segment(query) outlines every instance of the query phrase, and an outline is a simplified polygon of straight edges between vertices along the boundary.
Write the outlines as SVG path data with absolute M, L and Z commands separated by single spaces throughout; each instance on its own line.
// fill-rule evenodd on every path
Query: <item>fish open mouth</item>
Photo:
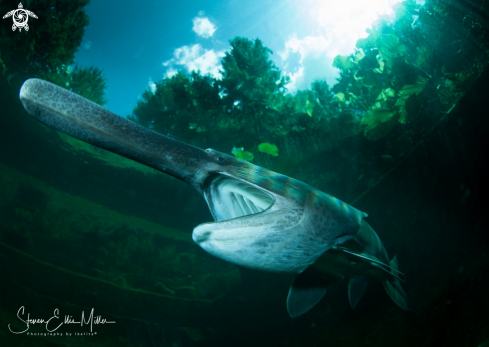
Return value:
M 208 177 L 204 186 L 204 196 L 208 204 L 210 210 L 213 216 L 216 221 L 222 221 L 260 213 L 267 209 L 275 202 L 275 198 L 266 191 L 253 185 L 235 178 L 219 174 L 215 174 Z
M 304 237 L 305 230 L 301 221 L 304 217 L 303 208 L 295 199 L 288 199 L 248 181 L 221 173 L 212 173 L 205 181 L 203 187 L 203 194 L 215 221 L 201 224 L 194 228 L 192 235 L 193 240 L 208 253 L 216 257 L 239 266 L 255 270 L 288 273 L 300 273 L 314 261 L 324 250 L 318 248 L 314 239 Z

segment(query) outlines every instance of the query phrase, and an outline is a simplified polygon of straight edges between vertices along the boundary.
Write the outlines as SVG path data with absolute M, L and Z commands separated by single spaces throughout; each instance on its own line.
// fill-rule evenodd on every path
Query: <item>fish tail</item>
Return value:
M 384 287 L 391 298 L 398 306 L 407 311 L 414 311 L 414 304 L 407 295 L 401 285 L 402 280 L 399 276 L 404 275 L 399 271 L 397 259 L 395 255 L 390 262 L 387 253 L 380 239 L 376 233 L 366 221 L 363 219 L 358 232 L 354 239 L 362 248 L 356 255 L 370 262 L 370 264 L 382 270 L 382 280 Z M 362 293 L 354 296 L 359 299 L 363 293 L 362 289 L 368 285 L 363 280 L 357 279 L 352 281 L 351 285 L 356 286 L 354 293 Z M 350 300 L 353 308 L 355 301 Z
M 382 274 L 382 280 L 384 287 L 391 298 L 398 306 L 407 311 L 412 311 L 417 312 L 414 308 L 414 304 L 408 296 L 402 287 L 399 280 L 395 275 L 398 270 L 398 263 L 395 255 L 390 262 L 392 276 L 386 273 Z

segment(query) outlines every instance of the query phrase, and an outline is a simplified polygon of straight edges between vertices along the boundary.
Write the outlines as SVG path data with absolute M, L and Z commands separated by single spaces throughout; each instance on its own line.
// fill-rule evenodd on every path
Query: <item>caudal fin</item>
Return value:
M 363 219 L 359 230 L 353 239 L 354 243 L 352 249 L 348 249 L 339 245 L 334 248 L 355 256 L 369 263 L 382 271 L 382 280 L 387 293 L 396 304 L 403 309 L 408 311 L 413 309 L 414 305 L 405 292 L 400 283 L 403 281 L 399 276 L 403 275 L 398 269 L 398 264 L 396 255 L 390 262 L 386 251 L 380 239 L 376 233 L 366 221 Z M 368 283 L 367 278 L 359 276 L 350 278 L 349 291 L 350 306 L 354 308 L 362 296 Z

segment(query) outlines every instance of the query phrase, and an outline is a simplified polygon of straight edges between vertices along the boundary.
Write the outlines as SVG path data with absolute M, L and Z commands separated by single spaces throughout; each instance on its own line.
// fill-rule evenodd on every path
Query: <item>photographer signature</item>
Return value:
M 108 321 L 100 315 L 94 316 L 94 308 L 90 311 L 90 315 L 85 319 L 84 311 L 82 311 L 80 320 L 76 321 L 72 316 L 68 315 L 64 315 L 64 320 L 60 317 L 58 307 L 54 311 L 54 315 L 47 319 L 35 318 L 30 318 L 30 313 L 27 313 L 27 316 L 25 320 L 25 309 L 22 305 L 17 312 L 17 317 L 26 325 L 26 329 L 22 331 L 13 331 L 10 326 L 10 323 L 8 326 L 10 331 L 15 334 L 19 334 L 29 331 L 30 325 L 39 324 L 44 324 L 47 331 L 49 332 L 53 332 L 60 328 L 64 324 L 80 324 L 80 326 L 86 325 L 90 325 L 90 330 L 92 333 L 93 324 L 104 324 L 117 323 L 114 321 Z

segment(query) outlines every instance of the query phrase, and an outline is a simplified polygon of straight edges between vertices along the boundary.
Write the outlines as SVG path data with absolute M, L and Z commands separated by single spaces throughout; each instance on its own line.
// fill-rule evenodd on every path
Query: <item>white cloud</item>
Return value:
M 213 50 L 207 50 L 202 48 L 199 44 L 197 44 L 190 46 L 185 46 L 175 49 L 174 54 L 174 58 L 161 64 L 169 67 L 166 73 L 167 78 L 177 74 L 176 66 L 183 66 L 188 72 L 195 71 L 199 71 L 203 75 L 210 74 L 219 79 L 221 76 L 219 69 L 221 68 L 221 58 L 225 55 L 224 51 L 217 52 Z
M 170 78 L 178 73 L 178 70 L 174 68 L 170 68 L 166 71 L 165 76 L 166 77 Z
M 326 78 L 329 83 L 333 84 L 334 80 L 338 74 L 332 67 L 333 57 L 331 53 L 331 41 L 328 37 L 322 36 L 308 36 L 301 40 L 295 36 L 285 43 L 285 50 L 278 53 L 283 60 L 284 71 L 290 77 L 291 82 L 286 86 L 289 92 L 294 92 L 300 89 L 305 89 L 310 88 L 310 84 L 316 79 L 322 79 Z M 294 67 L 288 67 L 293 53 L 298 54 L 300 58 L 294 72 L 292 72 Z
M 294 73 L 287 73 L 290 79 L 290 81 L 286 86 L 287 90 L 290 92 L 294 92 L 300 89 L 305 89 L 298 86 L 298 82 L 299 82 L 303 79 L 304 75 L 304 67 L 302 66 Z
M 197 17 L 193 19 L 193 26 L 192 30 L 198 34 L 200 36 L 205 37 L 203 38 L 208 38 L 212 36 L 216 30 L 216 29 L 215 25 L 211 23 L 207 17 Z
M 148 83 L 148 85 L 150 89 L 153 94 L 156 92 L 157 87 L 155 83 L 153 81 L 151 77 L 150 76 Z
M 322 54 L 326 53 L 331 44 L 331 40 L 323 36 L 308 36 L 301 40 L 296 37 L 294 37 L 285 43 L 285 50 L 280 52 L 279 53 L 283 60 L 287 60 L 290 53 L 299 53 L 301 57 L 300 63 L 302 63 L 306 55 L 315 54 Z

